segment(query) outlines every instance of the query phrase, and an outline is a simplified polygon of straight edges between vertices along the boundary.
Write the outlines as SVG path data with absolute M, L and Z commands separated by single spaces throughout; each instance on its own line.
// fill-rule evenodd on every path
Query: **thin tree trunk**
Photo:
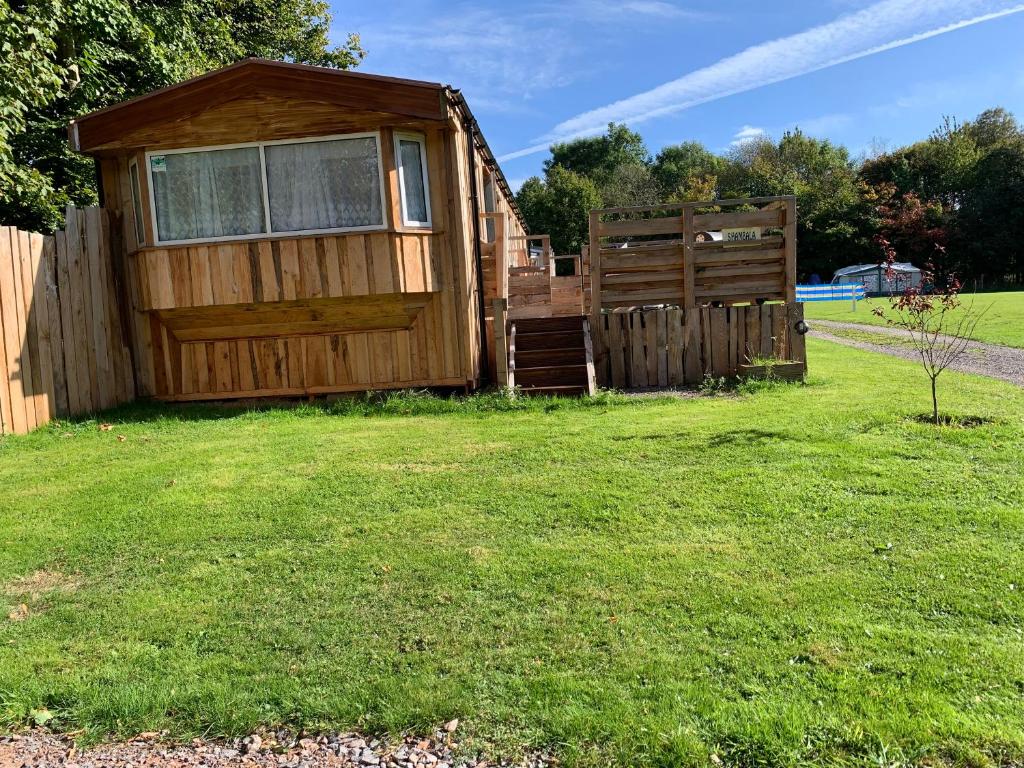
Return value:
M 931 386 L 933 406 L 933 417 L 935 425 L 939 425 L 939 415 L 937 403 L 936 381 L 936 377 L 931 377 Z

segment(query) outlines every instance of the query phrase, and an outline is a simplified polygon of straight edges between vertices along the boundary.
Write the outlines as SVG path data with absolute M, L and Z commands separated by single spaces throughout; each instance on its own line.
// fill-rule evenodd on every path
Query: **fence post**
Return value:
M 507 387 L 509 380 L 509 366 L 508 343 L 506 331 L 508 304 L 507 298 L 499 297 L 493 300 L 493 324 L 497 383 L 502 387 Z
M 508 298 L 509 274 L 509 246 L 507 234 L 507 214 L 502 212 L 502 215 L 494 217 L 495 221 L 495 261 L 497 289 L 497 297 Z
M 600 211 L 592 210 L 589 217 L 589 240 L 591 295 L 591 330 L 593 346 L 593 355 L 596 368 L 599 372 L 603 372 L 606 355 L 606 346 L 602 318 L 601 278 L 600 225 Z
M 785 201 L 784 213 L 785 217 L 783 230 L 784 236 L 785 272 L 785 299 L 787 303 L 795 303 L 797 278 L 796 261 L 797 231 L 797 215 L 795 198 L 790 198 Z
M 692 205 L 687 205 L 683 210 L 683 286 L 684 308 L 696 307 L 695 290 L 694 239 L 694 209 Z

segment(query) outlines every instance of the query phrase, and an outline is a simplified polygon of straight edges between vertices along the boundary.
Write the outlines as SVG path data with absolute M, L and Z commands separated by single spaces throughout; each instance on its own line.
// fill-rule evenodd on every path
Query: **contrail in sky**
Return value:
M 1005 0 L 881 0 L 861 10 L 799 33 L 760 44 L 649 90 L 564 120 L 530 146 L 498 157 L 499 161 L 508 161 L 547 150 L 552 143 L 602 133 L 609 122 L 625 122 L 632 125 L 685 110 L 692 107 L 924 40 L 956 30 L 1024 11 L 1024 3 Z

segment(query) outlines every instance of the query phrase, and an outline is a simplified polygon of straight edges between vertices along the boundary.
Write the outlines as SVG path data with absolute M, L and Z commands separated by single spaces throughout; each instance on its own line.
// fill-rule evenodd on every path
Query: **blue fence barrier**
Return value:
M 865 299 L 865 288 L 863 284 L 825 284 L 823 285 L 796 285 L 796 301 L 801 302 Z

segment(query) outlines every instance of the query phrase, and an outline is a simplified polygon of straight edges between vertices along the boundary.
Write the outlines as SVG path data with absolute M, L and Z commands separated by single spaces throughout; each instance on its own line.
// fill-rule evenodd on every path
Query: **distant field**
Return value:
M 965 305 L 973 305 L 986 311 L 977 327 L 977 340 L 992 343 L 1024 348 L 1024 292 L 1001 292 L 972 294 L 963 296 Z M 874 315 L 872 311 L 874 306 L 888 307 L 888 298 L 866 300 L 858 302 L 856 311 L 851 311 L 851 302 L 844 300 L 829 302 L 810 302 L 805 305 L 805 314 L 808 319 L 821 319 L 877 325 L 885 325 L 885 320 Z

